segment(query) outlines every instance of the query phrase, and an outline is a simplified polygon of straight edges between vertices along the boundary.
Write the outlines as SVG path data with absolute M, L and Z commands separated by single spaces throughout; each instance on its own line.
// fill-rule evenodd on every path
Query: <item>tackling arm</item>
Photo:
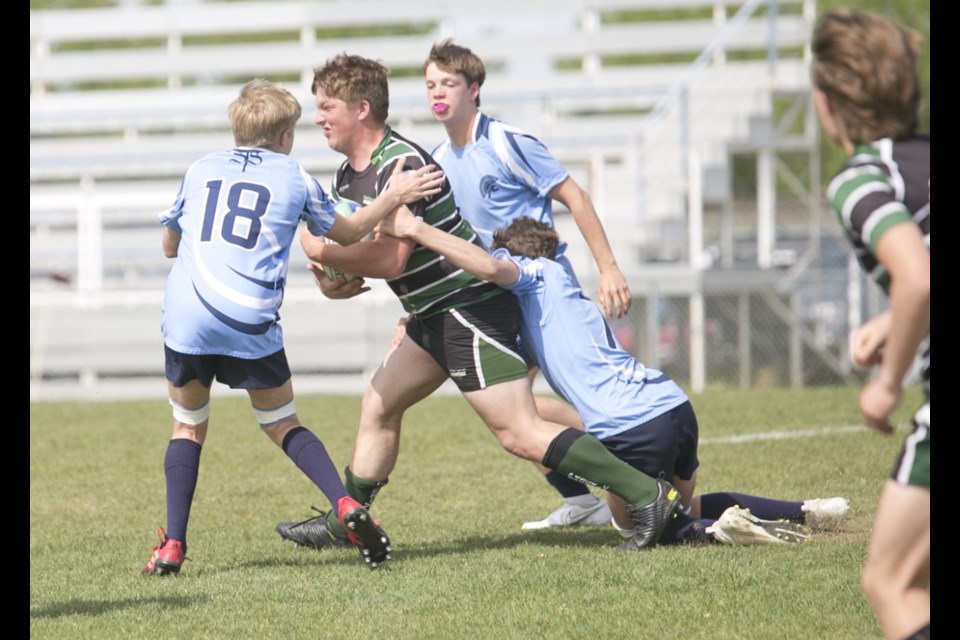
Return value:
M 415 217 L 404 206 L 393 216 L 387 218 L 381 225 L 381 231 L 388 234 L 411 239 L 446 257 L 451 263 L 481 279 L 503 286 L 515 283 L 519 276 L 519 269 L 512 261 L 495 259 L 484 249 L 456 236 L 436 228 Z
M 439 194 L 444 179 L 442 171 L 438 170 L 435 165 L 426 165 L 412 172 L 403 172 L 403 162 L 396 162 L 386 189 L 370 203 L 354 212 L 349 218 L 337 214 L 334 223 L 325 236 L 342 245 L 350 245 L 363 239 L 387 215 L 399 206 L 411 203 L 431 195 Z

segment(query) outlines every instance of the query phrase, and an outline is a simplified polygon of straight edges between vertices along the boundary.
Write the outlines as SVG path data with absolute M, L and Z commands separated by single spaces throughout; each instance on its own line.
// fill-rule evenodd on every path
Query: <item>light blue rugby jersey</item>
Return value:
M 453 148 L 448 140 L 440 144 L 431 154 L 443 170 L 453 189 L 461 214 L 474 228 L 489 251 L 492 244 L 492 235 L 495 230 L 508 226 L 513 219 L 522 216 L 529 216 L 553 227 L 552 202 L 547 193 L 567 177 L 568 173 L 539 140 L 517 128 L 478 112 L 470 141 L 464 148 Z M 561 241 L 558 251 L 558 257 L 563 254 L 567 244 Z
M 162 308 L 161 330 L 167 347 L 185 354 L 217 354 L 249 359 L 264 357 L 283 348 L 282 331 L 278 322 L 288 268 L 289 255 L 301 218 L 315 236 L 327 233 L 335 218 L 333 205 L 318 182 L 289 156 L 259 148 L 240 147 L 229 151 L 214 152 L 198 160 L 185 172 L 173 207 L 159 214 L 160 223 L 182 234 L 177 256 L 169 273 Z
M 516 283 L 503 287 L 514 293 L 520 302 L 522 319 L 520 333 L 524 348 L 539 366 L 550 387 L 576 409 L 588 432 L 602 440 L 638 426 L 686 402 L 688 398 L 679 386 L 662 372 L 645 367 L 619 344 L 595 303 L 584 297 L 579 287 L 575 286 L 568 272 L 557 262 L 542 258 L 534 260 L 512 255 L 503 247 L 492 253 L 498 259 L 511 259 L 521 270 Z

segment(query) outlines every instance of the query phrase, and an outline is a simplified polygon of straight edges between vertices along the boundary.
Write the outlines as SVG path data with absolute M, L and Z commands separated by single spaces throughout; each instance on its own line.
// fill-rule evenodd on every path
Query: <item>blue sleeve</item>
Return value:
M 538 262 L 522 256 L 515 256 L 510 253 L 508 249 L 502 247 L 493 251 L 491 255 L 498 260 L 511 260 L 518 268 L 519 272 L 517 280 L 513 284 L 507 285 L 502 285 L 502 288 L 512 291 L 516 293 L 533 290 L 542 284 L 542 278 Z
M 516 128 L 494 120 L 490 126 L 488 134 L 497 154 L 517 180 L 525 184 L 541 197 L 545 197 L 550 190 L 568 177 L 567 171 L 539 139 Z
M 324 236 L 332 226 L 336 216 L 333 203 L 317 180 L 301 167 L 299 167 L 300 173 L 306 187 L 307 193 L 302 219 L 306 222 L 307 228 L 313 236 Z

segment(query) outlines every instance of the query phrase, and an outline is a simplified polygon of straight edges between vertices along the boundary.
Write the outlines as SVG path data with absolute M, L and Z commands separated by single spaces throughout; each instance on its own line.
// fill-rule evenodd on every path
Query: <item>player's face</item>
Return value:
M 331 149 L 344 153 L 349 153 L 354 130 L 358 122 L 357 114 L 344 100 L 327 96 L 318 90 L 315 95 L 314 102 L 316 107 L 315 124 L 321 127 Z
M 425 79 L 428 103 L 435 119 L 441 122 L 456 121 L 465 118 L 469 120 L 476 111 L 475 102 L 475 94 L 471 94 L 471 88 L 461 74 L 447 72 L 439 69 L 434 63 L 430 63 L 425 72 Z

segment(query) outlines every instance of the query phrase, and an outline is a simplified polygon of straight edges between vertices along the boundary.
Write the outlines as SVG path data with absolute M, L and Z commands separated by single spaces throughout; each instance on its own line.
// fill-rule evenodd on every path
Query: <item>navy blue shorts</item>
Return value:
M 692 406 L 689 401 L 643 424 L 601 441 L 616 456 L 647 475 L 672 481 L 674 475 L 688 481 L 700 464 L 697 456 L 698 444 L 698 423 Z
M 193 380 L 197 380 L 205 387 L 210 388 L 214 379 L 234 389 L 266 389 L 280 387 L 291 377 L 291 372 L 283 349 L 263 358 L 255 359 L 244 359 L 222 355 L 190 355 L 176 352 L 165 345 L 165 378 L 178 388 Z

